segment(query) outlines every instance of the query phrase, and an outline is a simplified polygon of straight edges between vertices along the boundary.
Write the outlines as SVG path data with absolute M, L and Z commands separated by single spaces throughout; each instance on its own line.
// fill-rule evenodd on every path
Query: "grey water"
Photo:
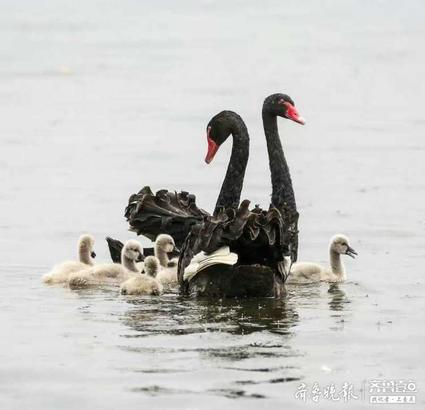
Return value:
M 319 1 L 133 1 L 1 0 L 0 5 L 0 409 L 111 409 L 141 405 L 164 409 L 234 408 L 334 406 L 368 407 L 370 381 L 410 380 L 416 384 L 416 406 L 425 406 L 424 342 L 425 280 L 425 165 L 424 75 L 425 5 L 421 0 Z M 237 111 L 246 121 L 251 137 L 251 149 L 243 196 L 267 208 L 271 191 L 265 143 L 261 123 L 262 100 L 273 92 L 288 92 L 307 121 L 305 127 L 279 119 L 280 132 L 291 169 L 300 215 L 300 259 L 328 264 L 328 240 L 336 232 L 346 233 L 359 254 L 357 260 L 345 259 L 348 281 L 336 287 L 323 284 L 290 287 L 284 300 L 263 299 L 214 301 L 186 299 L 172 292 L 159 297 L 125 298 L 114 289 L 74 292 L 62 287 L 44 287 L 39 279 L 54 263 L 76 257 L 75 241 L 83 231 L 94 234 L 99 262 L 110 260 L 103 237 L 132 238 L 123 215 L 128 196 L 144 186 L 192 191 L 203 209 L 212 210 L 232 147 L 228 141 L 209 167 L 203 161 L 206 151 L 205 127 L 211 117 L 225 108 Z M 322 395 L 316 405 L 311 394 L 314 383 L 322 390 L 333 384 L 338 392 L 345 382 L 352 386 L 355 397 L 331 401 Z M 309 393 L 305 402 L 298 393 L 304 384 Z

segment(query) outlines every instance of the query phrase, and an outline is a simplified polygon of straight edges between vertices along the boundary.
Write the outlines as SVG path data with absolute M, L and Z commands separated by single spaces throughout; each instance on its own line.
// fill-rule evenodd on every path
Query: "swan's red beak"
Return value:
M 216 142 L 212 140 L 209 134 L 210 132 L 210 127 L 208 127 L 207 134 L 208 147 L 208 151 L 207 154 L 205 158 L 205 162 L 208 164 L 212 161 L 219 148 L 219 146 Z
M 286 116 L 287 118 L 293 121 L 303 125 L 305 124 L 305 119 L 300 116 L 296 108 L 291 104 L 292 103 L 286 102 L 283 104 L 287 107 Z

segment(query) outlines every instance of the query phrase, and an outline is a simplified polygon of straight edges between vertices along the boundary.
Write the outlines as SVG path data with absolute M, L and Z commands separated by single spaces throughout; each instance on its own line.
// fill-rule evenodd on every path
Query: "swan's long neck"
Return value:
M 330 261 L 332 273 L 341 279 L 345 279 L 345 269 L 340 254 L 336 252 L 331 249 L 330 252 Z
M 271 176 L 272 188 L 272 205 L 280 210 L 286 207 L 295 213 L 297 212 L 296 207 L 296 203 L 289 168 L 285 158 L 277 127 L 277 117 L 269 113 L 263 109 L 262 114 L 264 130 L 265 131 Z
M 245 124 L 241 118 L 235 115 L 232 119 L 232 125 L 233 145 L 232 152 L 226 174 L 215 207 L 215 212 L 219 210 L 221 207 L 228 208 L 234 208 L 238 207 L 242 190 L 246 167 L 248 162 L 249 154 L 249 135 Z
M 121 261 L 123 266 L 129 270 L 133 272 L 138 273 L 139 271 L 136 264 L 135 260 L 128 258 L 123 251 L 121 255 Z
M 154 253 L 155 255 L 158 259 L 162 267 L 168 267 L 169 260 L 167 252 L 158 244 L 155 244 L 154 249 Z
M 85 263 L 83 264 L 93 265 L 93 261 L 91 257 L 91 251 L 90 246 L 86 243 L 80 243 L 79 246 L 79 258 L 80 262 Z

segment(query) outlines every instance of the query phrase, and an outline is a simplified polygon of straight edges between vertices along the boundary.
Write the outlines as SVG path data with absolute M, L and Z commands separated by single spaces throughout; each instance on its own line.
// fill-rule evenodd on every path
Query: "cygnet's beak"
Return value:
M 180 249 L 175 246 L 174 246 L 173 250 L 170 253 L 171 256 L 174 257 L 179 256 L 181 252 Z
M 352 248 L 349 245 L 347 248 L 346 255 L 347 255 L 353 258 L 358 255 L 356 251 Z
M 93 259 L 96 258 L 96 253 L 93 251 L 91 251 L 91 254 L 90 254 Z
M 137 257 L 136 262 L 143 262 L 145 258 L 145 257 L 140 251 L 138 258 Z

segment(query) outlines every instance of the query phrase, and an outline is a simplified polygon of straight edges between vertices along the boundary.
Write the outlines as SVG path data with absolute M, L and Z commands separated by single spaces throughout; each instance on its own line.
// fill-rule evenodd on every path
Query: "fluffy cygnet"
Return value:
M 136 263 L 143 251 L 140 243 L 134 240 L 127 241 L 122 250 L 121 257 L 121 264 L 114 263 L 97 265 L 72 274 L 69 279 L 69 284 L 70 288 L 82 288 L 94 286 L 109 285 L 119 285 L 130 277 L 140 273 L 139 272 Z
M 174 286 L 178 284 L 177 273 L 177 258 L 170 261 L 168 254 L 175 249 L 175 244 L 174 240 L 170 235 L 166 234 L 162 234 L 157 237 L 155 243 L 154 252 L 160 263 L 160 268 L 158 273 L 156 277 L 159 282 L 166 286 Z
M 149 256 L 145 258 L 144 264 L 145 274 L 135 275 L 123 282 L 120 288 L 121 294 L 132 295 L 160 295 L 163 290 L 163 285 L 154 277 L 157 275 L 160 265 L 159 260 L 154 256 Z
M 54 266 L 53 269 L 42 277 L 42 281 L 47 284 L 58 284 L 67 283 L 70 275 L 73 273 L 80 271 L 89 267 L 93 266 L 96 255 L 93 249 L 94 245 L 94 238 L 88 234 L 83 234 L 78 241 L 78 245 L 79 261 L 66 261 Z
M 291 272 L 287 280 L 287 283 L 307 283 L 320 281 L 335 282 L 343 282 L 346 278 L 345 268 L 341 259 L 341 255 L 347 255 L 353 258 L 357 255 L 356 251 L 350 246 L 348 237 L 341 234 L 337 234 L 331 238 L 329 250 L 330 252 L 330 269 L 319 264 L 308 262 L 298 262 L 292 265 Z

